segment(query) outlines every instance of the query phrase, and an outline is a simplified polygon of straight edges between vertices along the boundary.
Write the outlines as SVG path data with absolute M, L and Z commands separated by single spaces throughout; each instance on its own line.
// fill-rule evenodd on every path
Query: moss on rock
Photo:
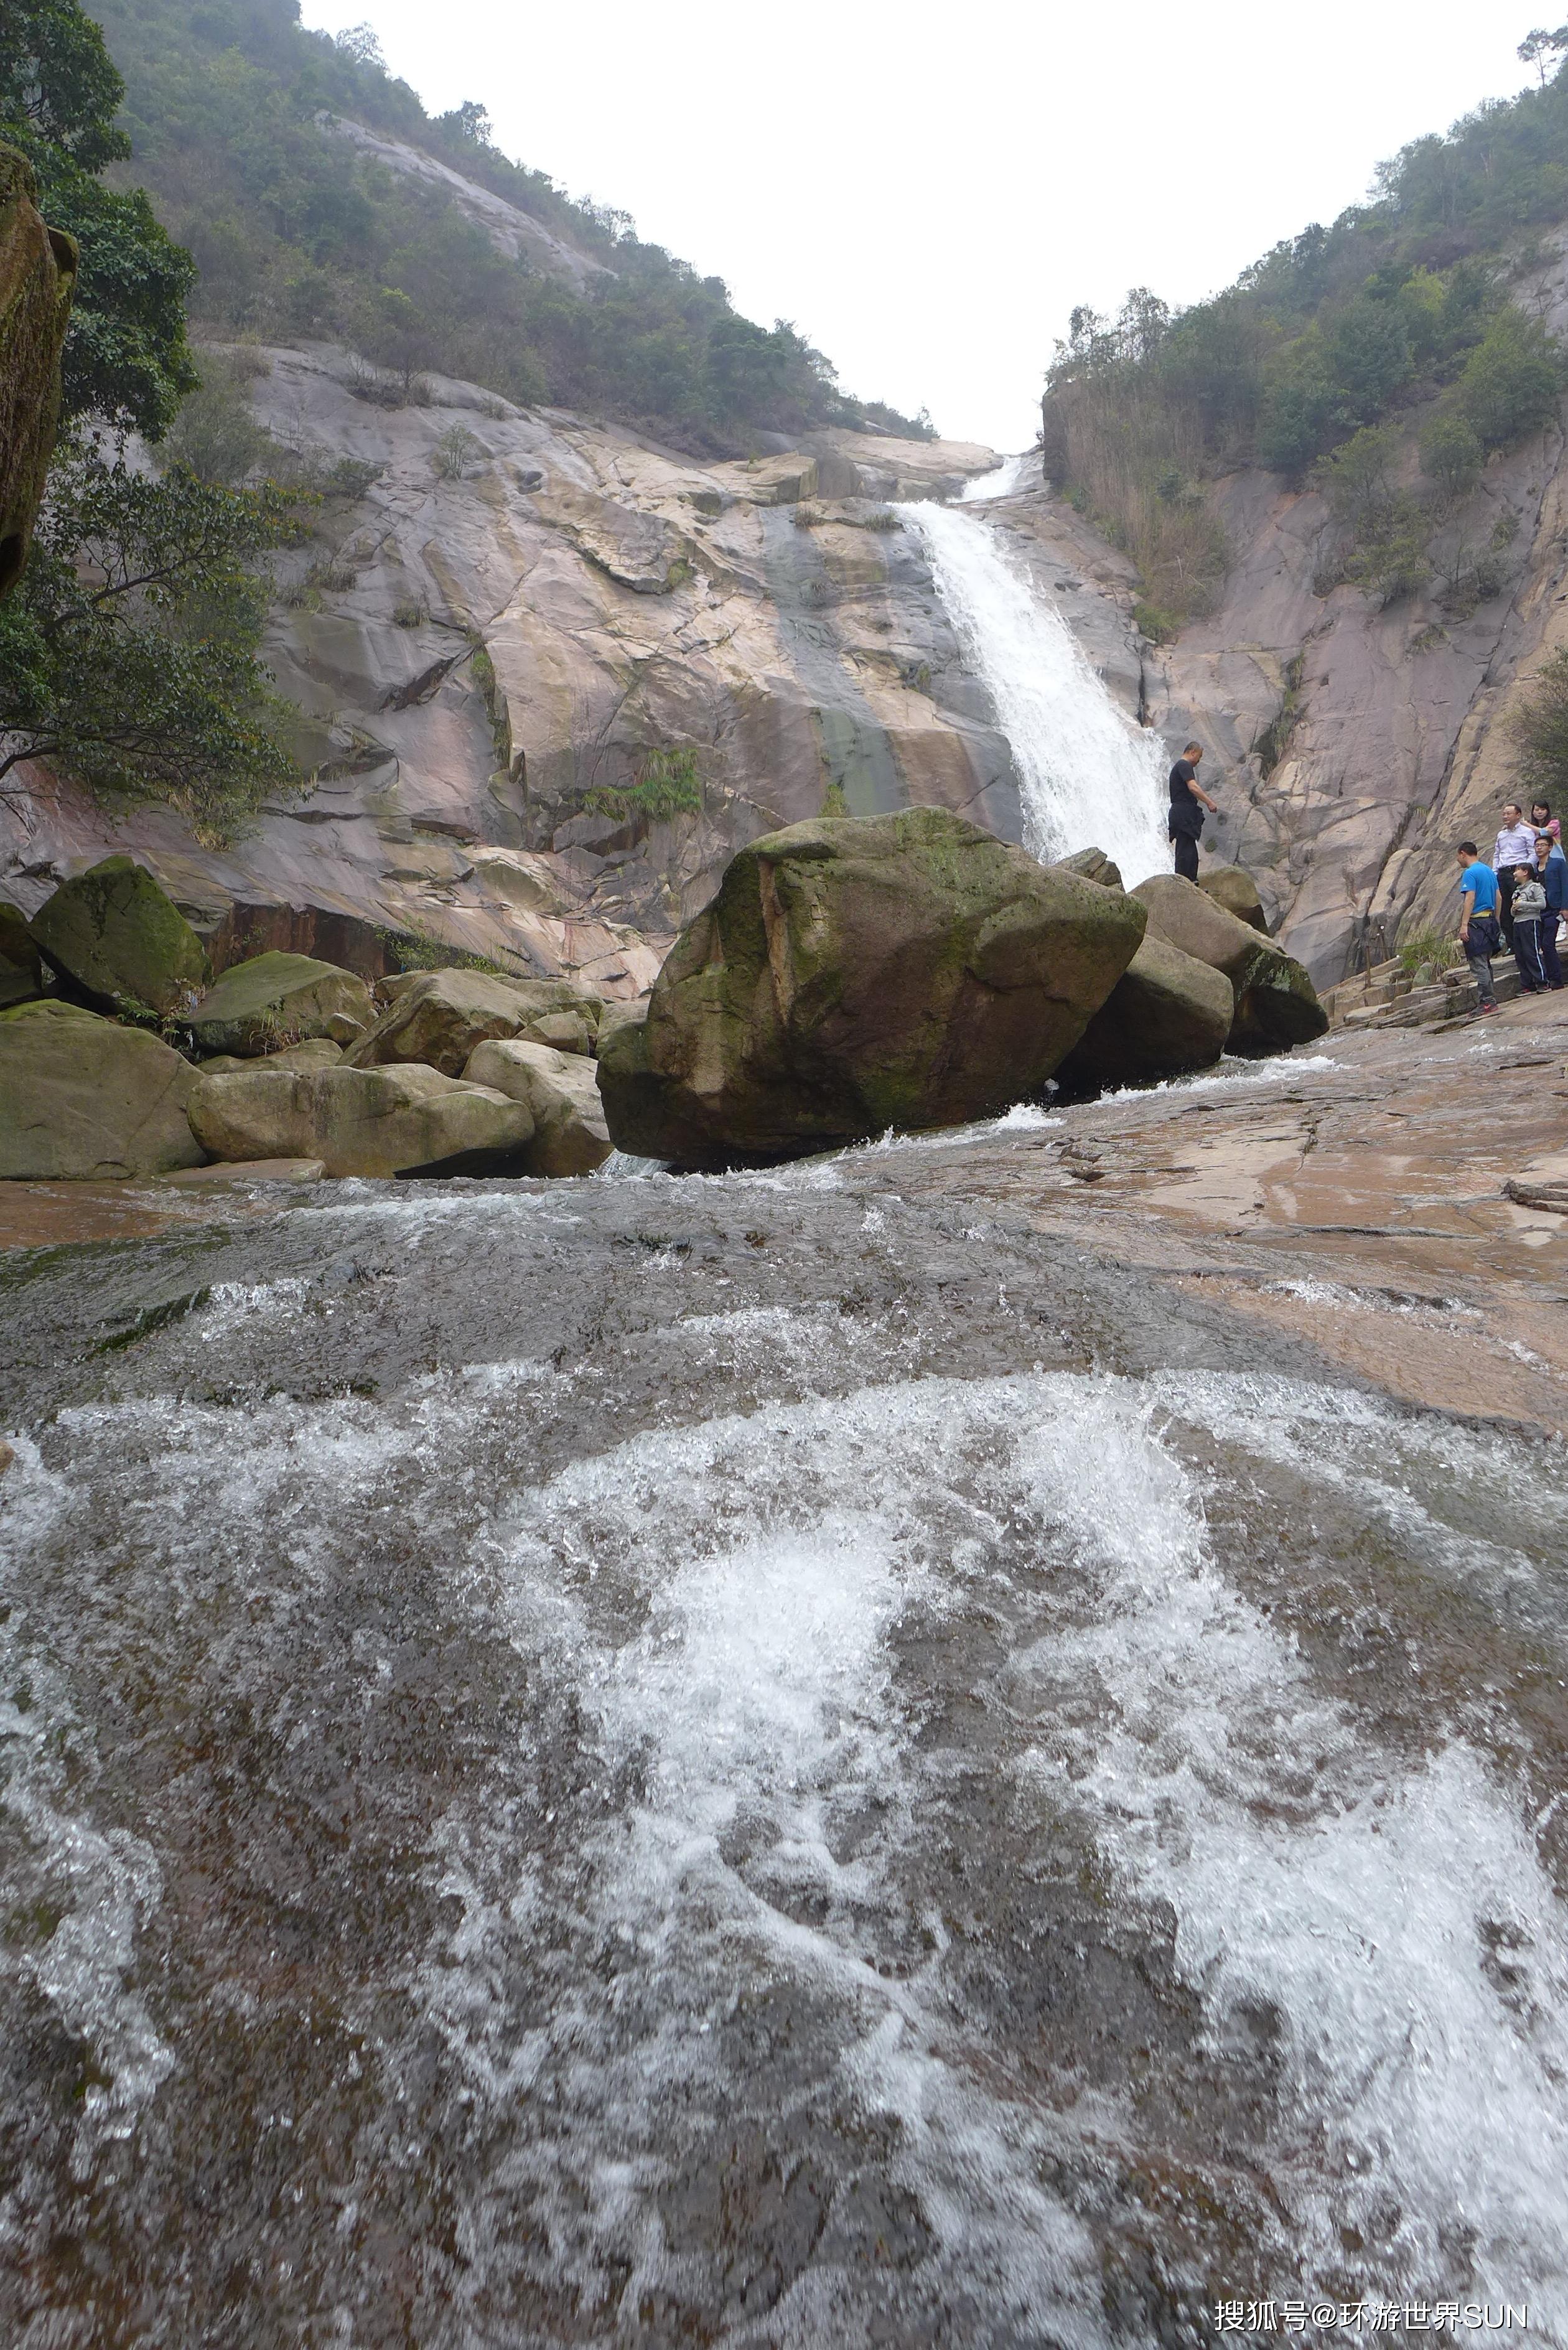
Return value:
M 33 919 L 30 931 L 50 966 L 97 1006 L 129 1018 L 171 1015 L 191 1010 L 211 974 L 201 940 L 151 874 L 127 856 L 118 854 L 63 883 Z

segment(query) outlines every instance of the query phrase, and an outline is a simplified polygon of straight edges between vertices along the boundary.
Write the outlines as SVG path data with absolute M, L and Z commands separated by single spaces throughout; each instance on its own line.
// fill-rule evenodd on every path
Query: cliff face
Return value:
M 1568 639 L 1568 487 L 1563 432 L 1557 427 L 1490 461 L 1466 515 L 1467 536 L 1480 547 L 1499 540 L 1499 591 L 1460 618 L 1424 594 L 1377 611 L 1361 590 L 1344 585 L 1323 596 L 1314 587 L 1332 547 L 1331 515 L 1320 495 L 1286 492 L 1276 476 L 1243 472 L 1220 484 L 1220 506 L 1235 557 L 1220 608 L 1144 660 L 1146 715 L 1169 735 L 1193 733 L 1210 745 L 1224 781 L 1217 850 L 1251 867 L 1290 948 L 1324 984 L 1343 976 L 1370 940 L 1375 956 L 1392 943 L 1400 920 L 1448 920 L 1453 913 L 1453 846 L 1465 836 L 1490 842 L 1501 801 L 1518 791 L 1506 722 L 1545 654 Z M 1568 325 L 1568 229 L 1547 240 L 1543 265 L 1513 286 L 1514 297 L 1560 334 Z
M 426 404 L 389 409 L 366 397 L 362 373 L 343 351 L 317 347 L 265 352 L 251 394 L 260 420 L 328 477 L 344 458 L 358 467 L 359 494 L 328 491 L 313 543 L 284 560 L 269 662 L 300 713 L 299 756 L 317 779 L 305 797 L 270 805 L 253 833 L 223 852 L 201 848 L 169 811 L 140 810 L 115 823 L 68 787 L 35 770 L 26 800 L 0 813 L 0 889 L 30 908 L 60 874 L 115 846 L 142 856 L 216 936 L 217 947 L 293 944 L 366 961 L 377 929 L 410 931 L 545 971 L 572 970 L 614 994 L 648 985 L 675 927 L 705 899 L 736 847 L 829 804 L 863 815 L 919 800 L 955 807 L 1016 838 L 1019 809 L 1006 747 L 957 650 L 917 546 L 888 514 L 888 501 L 953 490 L 996 461 L 978 446 L 840 434 L 747 462 L 705 465 L 558 411 L 522 411 L 470 386 L 436 379 Z M 659 820 L 626 797 L 659 750 L 688 750 L 701 806 Z

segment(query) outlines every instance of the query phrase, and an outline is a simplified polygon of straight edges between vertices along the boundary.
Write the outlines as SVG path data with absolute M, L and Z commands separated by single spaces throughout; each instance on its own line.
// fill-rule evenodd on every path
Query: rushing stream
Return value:
M 1314 2303 L 1527 2305 L 1532 2334 L 1568 2342 L 1568 1944 L 1563 1898 L 1568 1638 L 1559 1492 L 1542 1450 L 1334 1382 L 1285 1338 L 921 1190 L 935 1144 L 905 1144 L 768 1176 L 543 1184 L 335 1185 L 263 1221 L 5 1260 L 12 1467 L 1 1479 L 5 1924 L 0 2056 L 0 2338 L 18 2350 L 702 2344 L 986 2350 L 1203 2342 L 1224 2300 Z
M 1010 459 L 994 473 L 980 477 L 959 504 L 909 503 L 897 508 L 904 524 L 922 541 L 939 593 L 966 658 L 989 691 L 1018 774 L 1025 847 L 1047 862 L 1093 845 L 1113 851 L 1129 887 L 1171 866 L 1165 826 L 1167 753 L 1160 739 L 1138 728 L 1116 707 L 1062 617 L 1034 584 L 1023 561 L 974 507 L 1015 489 L 1024 460 Z

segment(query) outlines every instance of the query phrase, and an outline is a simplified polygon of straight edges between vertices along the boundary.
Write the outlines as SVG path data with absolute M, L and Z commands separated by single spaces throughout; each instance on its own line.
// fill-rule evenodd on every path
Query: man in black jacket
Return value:
M 1540 952 L 1548 989 L 1562 989 L 1563 983 L 1556 942 L 1559 922 L 1568 910 L 1568 862 L 1547 830 L 1537 833 L 1534 846 L 1537 872 L 1545 890 L 1546 911 L 1540 926 Z
M 1197 781 L 1197 768 L 1204 754 L 1202 745 L 1190 742 L 1170 770 L 1168 834 L 1174 845 L 1175 873 L 1196 883 L 1198 877 L 1198 847 L 1203 826 L 1203 809 L 1216 813 L 1216 805 L 1203 791 Z

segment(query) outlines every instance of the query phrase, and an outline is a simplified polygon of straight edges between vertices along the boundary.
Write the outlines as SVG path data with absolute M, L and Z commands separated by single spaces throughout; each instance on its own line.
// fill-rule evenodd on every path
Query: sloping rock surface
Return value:
M 1137 900 L 1034 860 L 948 812 L 925 807 L 871 820 L 816 820 L 766 837 L 735 858 L 712 904 L 681 936 L 656 982 L 644 1027 L 627 1026 L 610 1039 L 599 1068 L 610 1132 L 619 1147 L 694 1167 L 769 1161 L 887 1130 L 956 1124 L 994 1113 L 1040 1090 L 1131 962 L 1147 919 Z
M 646 993 L 677 931 L 711 899 L 728 859 L 746 842 L 820 811 L 830 791 L 855 815 L 939 803 L 1020 837 L 1017 785 L 1006 744 L 937 598 L 923 552 L 881 502 L 952 487 L 995 463 L 988 449 L 836 432 L 787 456 L 705 463 L 557 411 L 521 411 L 472 385 L 435 376 L 422 403 L 389 410 L 360 398 L 361 373 L 344 350 L 317 344 L 263 351 L 249 391 L 258 420 L 329 482 L 312 542 L 277 559 L 283 598 L 269 621 L 268 664 L 300 714 L 296 752 L 315 787 L 265 806 L 253 830 L 223 849 L 198 844 L 173 810 L 144 808 L 107 817 L 78 787 L 30 765 L 18 806 L 0 805 L 0 888 L 31 914 L 57 880 L 120 847 L 153 868 L 224 964 L 263 947 L 308 954 L 376 976 L 390 967 L 389 933 L 476 955 L 526 976 L 570 976 L 603 997 Z M 689 753 L 695 780 L 677 804 L 635 796 L 655 753 Z M 461 427 L 472 452 L 455 476 L 437 447 Z M 802 503 L 811 484 L 832 487 L 834 503 Z
M 115 855 L 60 885 L 32 920 L 32 934 L 50 966 L 96 1003 L 114 1012 L 171 1014 L 190 1009 L 209 978 L 208 960 L 200 938 L 149 870 L 127 855 Z
M 204 1155 L 188 1123 L 187 1105 L 199 1080 L 188 1063 L 157 1037 L 57 1000 L 43 1000 L 0 1012 L 0 1179 L 99 1180 L 149 1176 L 199 1163 Z
M 207 1150 L 219 1159 L 317 1159 L 330 1176 L 383 1177 L 415 1171 L 473 1174 L 521 1171 L 520 1154 L 533 1137 L 534 1118 L 524 1104 L 420 1066 L 363 1070 L 341 1066 L 315 1070 L 260 1069 L 199 1078 L 190 1097 L 190 1125 Z

